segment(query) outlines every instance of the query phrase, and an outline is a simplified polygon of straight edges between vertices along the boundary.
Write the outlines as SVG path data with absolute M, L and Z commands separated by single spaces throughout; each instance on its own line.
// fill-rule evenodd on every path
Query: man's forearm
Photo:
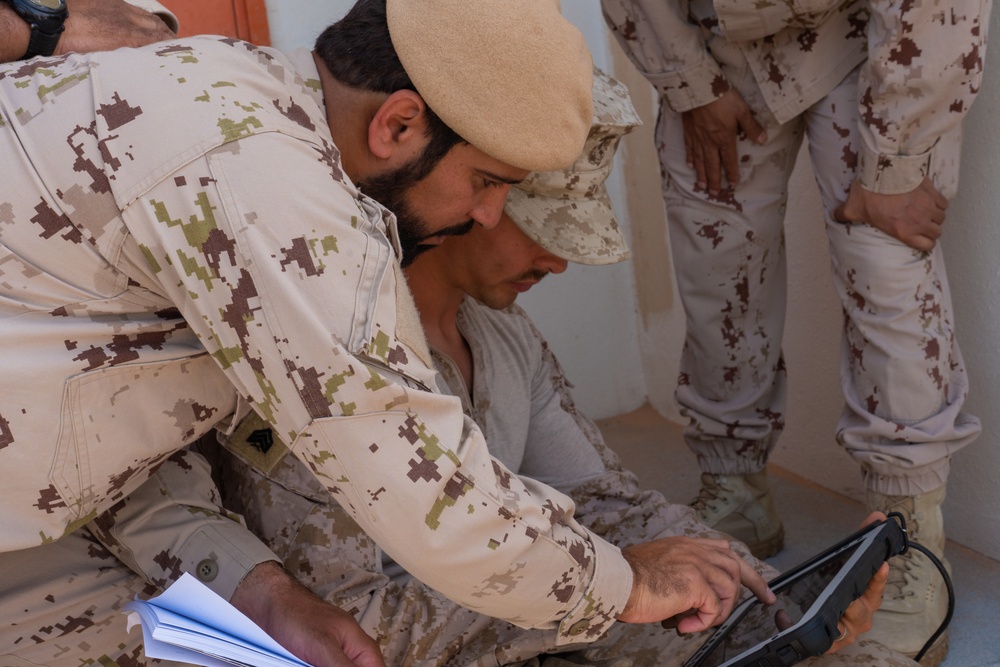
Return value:
M 56 55 L 71 52 L 86 52 L 138 46 L 172 38 L 177 27 L 176 18 L 154 0 L 113 0 L 73 0 L 68 2 L 69 16 L 66 22 L 66 30 L 61 36 L 55 51 Z M 7 3 L 0 0 L 0 63 L 12 62 L 21 59 L 27 51 L 31 34 L 30 27 Z
M 232 598 L 233 605 L 251 619 L 281 645 L 300 658 L 317 667 L 386 667 L 379 646 L 349 613 L 322 600 L 297 581 L 276 562 L 264 562 L 255 567 L 240 584 Z
M 10 5 L 5 2 L 0 2 L 0 62 L 4 63 L 18 60 L 27 52 L 30 37 L 30 29 L 27 23 L 13 11 Z

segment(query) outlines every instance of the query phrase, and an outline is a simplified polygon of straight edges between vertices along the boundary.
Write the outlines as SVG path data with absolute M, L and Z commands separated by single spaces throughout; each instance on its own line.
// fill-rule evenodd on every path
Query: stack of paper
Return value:
M 147 657 L 171 660 L 209 667 L 229 667 L 234 664 L 250 667 L 310 667 L 282 647 L 239 611 L 186 572 L 161 595 L 146 601 L 136 600 L 126 604 L 125 610 L 129 612 L 127 627 L 129 631 L 137 624 L 141 624 Z

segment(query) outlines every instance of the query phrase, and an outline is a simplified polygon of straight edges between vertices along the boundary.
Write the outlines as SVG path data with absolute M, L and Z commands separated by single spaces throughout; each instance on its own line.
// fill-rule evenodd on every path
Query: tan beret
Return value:
M 556 0 L 387 0 L 387 19 L 391 40 L 404 68 L 418 92 L 437 115 L 460 136 L 481 151 L 508 164 L 528 170 L 544 170 L 565 167 L 579 155 L 591 124 L 592 59 L 580 32 L 562 16 Z
M 525 180 L 511 188 L 505 207 L 506 212 L 527 235 L 548 251 L 566 260 L 584 264 L 609 264 L 627 259 L 630 255 L 625 238 L 615 216 L 605 183 L 613 167 L 614 155 L 622 137 L 641 123 L 624 85 L 595 69 L 593 87 L 594 114 L 591 128 L 583 150 L 574 163 L 565 169 L 531 173 Z

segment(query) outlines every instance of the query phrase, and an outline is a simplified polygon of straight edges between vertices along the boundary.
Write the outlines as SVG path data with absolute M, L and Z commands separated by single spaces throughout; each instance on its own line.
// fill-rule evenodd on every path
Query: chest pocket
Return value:
M 79 519 L 92 510 L 103 511 L 143 483 L 165 458 L 210 429 L 214 423 L 234 410 L 237 396 L 230 382 L 207 353 L 195 357 L 114 367 L 77 375 L 66 381 L 61 410 L 61 421 L 56 456 L 49 478 L 62 498 Z

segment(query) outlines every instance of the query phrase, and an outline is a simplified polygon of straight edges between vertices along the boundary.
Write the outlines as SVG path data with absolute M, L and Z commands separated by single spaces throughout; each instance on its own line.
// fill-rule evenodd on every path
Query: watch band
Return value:
M 31 35 L 26 53 L 22 56 L 22 60 L 28 59 L 37 56 L 51 56 L 54 52 L 64 27 L 60 25 L 57 31 L 53 33 L 44 32 L 37 24 L 31 24 Z

